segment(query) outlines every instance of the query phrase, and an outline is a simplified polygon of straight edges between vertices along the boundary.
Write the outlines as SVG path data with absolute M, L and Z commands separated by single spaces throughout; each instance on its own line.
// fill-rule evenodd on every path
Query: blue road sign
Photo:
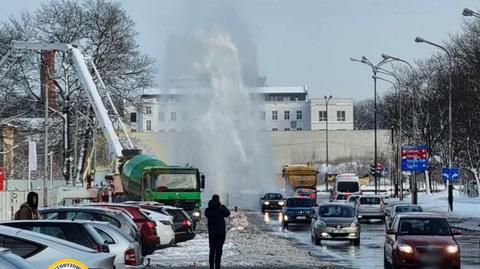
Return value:
M 457 181 L 459 180 L 459 169 L 458 167 L 454 167 L 448 168 L 449 167 L 445 167 L 443 168 L 442 169 L 442 176 L 444 180 Z
M 413 159 L 407 158 L 409 159 L 402 159 L 401 161 L 401 165 L 402 171 L 418 171 L 416 172 L 426 171 L 428 167 L 428 163 L 427 159 L 422 158 L 420 159 Z

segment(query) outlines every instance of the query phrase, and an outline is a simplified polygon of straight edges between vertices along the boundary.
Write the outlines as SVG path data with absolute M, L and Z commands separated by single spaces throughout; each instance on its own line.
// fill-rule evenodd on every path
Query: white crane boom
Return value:
M 55 50 L 69 52 L 72 54 L 72 59 L 76 70 L 82 84 L 86 91 L 100 125 L 103 133 L 111 149 L 118 159 L 123 156 L 122 152 L 123 148 L 113 126 L 112 122 L 108 115 L 108 113 L 98 92 L 97 88 L 89 71 L 84 58 L 80 50 L 70 44 L 54 43 L 28 42 L 29 41 L 13 41 L 11 46 L 15 49 L 28 50 Z

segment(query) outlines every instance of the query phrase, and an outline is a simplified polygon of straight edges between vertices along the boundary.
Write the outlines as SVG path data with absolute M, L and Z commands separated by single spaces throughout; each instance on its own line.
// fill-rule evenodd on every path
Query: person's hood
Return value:
M 34 192 L 29 192 L 27 196 L 27 204 L 31 207 L 36 209 L 37 208 L 38 208 L 38 194 Z M 37 199 L 36 203 L 34 203 L 34 197 L 36 197 Z
M 215 209 L 220 208 L 221 204 L 219 201 L 211 200 L 210 200 L 208 204 L 208 207 L 212 209 Z

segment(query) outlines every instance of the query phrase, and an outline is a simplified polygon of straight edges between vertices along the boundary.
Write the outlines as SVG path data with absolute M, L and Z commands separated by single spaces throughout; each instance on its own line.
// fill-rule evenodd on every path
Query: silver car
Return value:
M 311 223 L 311 237 L 313 242 L 317 245 L 321 244 L 321 240 L 349 240 L 355 245 L 360 245 L 360 235 L 361 231 L 354 207 L 344 203 L 327 203 L 319 206 Z
M 385 218 L 384 210 L 385 208 L 383 198 L 381 195 L 361 195 L 357 202 L 356 207 L 357 213 L 359 219 L 378 219 L 384 222 Z
M 53 263 L 63 259 L 75 259 L 85 264 L 90 269 L 113 269 L 115 255 L 108 253 L 100 253 L 87 247 L 64 240 L 34 232 L 0 225 L 0 243 L 0 247 L 8 248 L 15 254 L 26 259 L 29 263 L 34 264 L 36 269 L 48 269 Z
M 90 226 L 92 226 L 100 235 L 105 241 L 109 248 L 111 253 L 115 254 L 116 256 L 114 263 L 116 269 L 133 268 L 144 268 L 143 263 L 143 259 L 140 244 L 135 239 L 128 235 L 124 235 L 121 230 L 107 222 L 90 222 Z
M 35 267 L 34 267 L 24 259 L 14 254 L 9 250 L 4 248 L 0 248 L 0 268 L 3 269 L 35 269 Z
M 421 206 L 412 204 L 397 204 L 390 207 L 387 207 L 385 211 L 385 227 L 387 231 L 389 229 L 394 218 L 397 214 L 412 212 L 423 212 L 423 210 Z

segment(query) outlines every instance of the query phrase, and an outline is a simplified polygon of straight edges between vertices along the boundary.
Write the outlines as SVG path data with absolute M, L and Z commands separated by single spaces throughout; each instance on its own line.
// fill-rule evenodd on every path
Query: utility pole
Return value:
M 328 115 L 329 117 L 328 106 L 329 102 L 332 98 L 333 96 L 331 95 L 329 96 L 324 96 L 325 101 L 326 105 L 326 167 L 327 175 L 325 178 L 326 190 L 328 193 L 328 181 L 329 169 L 328 150 L 329 149 L 328 144 Z

